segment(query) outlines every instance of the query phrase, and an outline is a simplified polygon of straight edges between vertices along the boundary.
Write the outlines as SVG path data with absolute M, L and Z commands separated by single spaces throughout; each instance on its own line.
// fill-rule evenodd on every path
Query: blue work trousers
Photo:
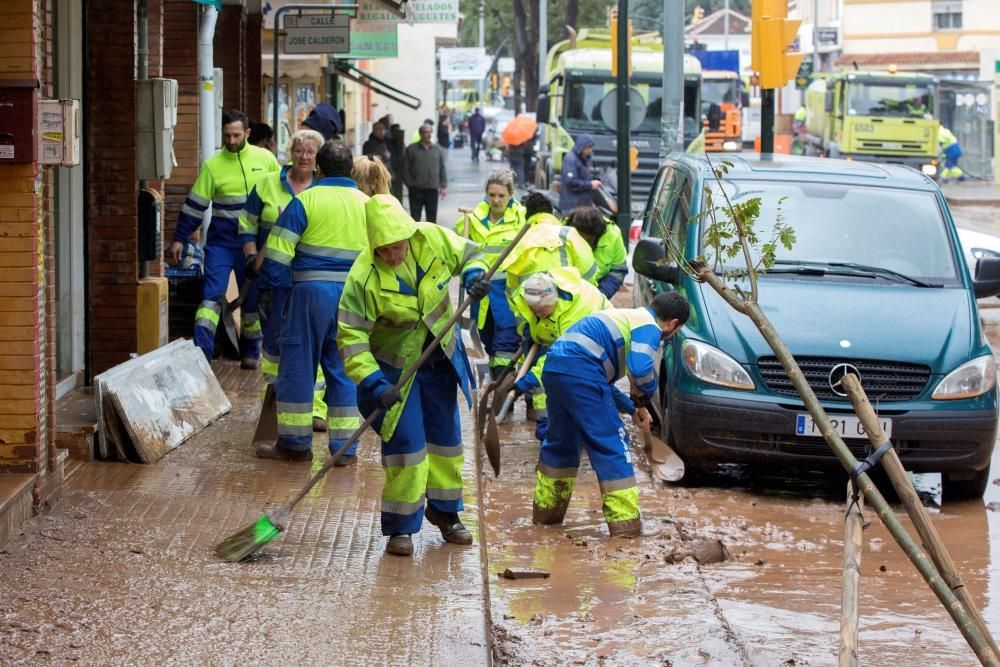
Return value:
M 233 248 L 215 245 L 206 245 L 204 249 L 204 268 L 203 299 L 197 311 L 194 332 L 194 342 L 205 354 L 209 361 L 213 360 L 216 330 L 221 319 L 230 273 L 235 272 L 237 285 L 242 286 L 245 276 L 245 259 L 241 248 L 237 247 Z M 241 357 L 259 358 L 261 338 L 260 324 L 256 308 L 256 286 L 252 286 L 245 300 L 241 305 L 241 328 L 239 344 Z
M 491 368 L 498 366 L 506 366 L 511 360 L 518 349 L 521 341 L 517 333 L 515 316 L 506 297 L 506 279 L 500 279 L 491 281 L 491 289 L 488 302 L 489 310 L 483 327 L 480 331 L 480 337 L 484 347 L 490 359 Z M 482 302 L 473 303 L 471 316 L 474 322 L 478 321 L 479 311 Z
M 580 376 L 544 371 L 542 380 L 547 396 L 548 424 L 547 436 L 541 446 L 539 456 L 539 469 L 554 478 L 573 477 L 580 463 L 581 446 L 587 448 L 588 457 L 602 487 L 613 487 L 612 482 L 627 480 L 634 486 L 634 473 L 630 450 L 630 439 L 619 414 L 606 378 L 597 372 Z
M 313 395 L 317 365 L 322 367 L 326 383 L 325 401 L 327 405 L 329 444 L 330 453 L 335 452 L 360 424 L 355 385 L 346 375 L 336 342 L 338 305 L 343 289 L 343 283 L 328 281 L 309 281 L 293 284 L 286 308 L 280 338 L 280 360 L 275 388 L 278 416 L 278 446 L 290 450 L 304 451 L 311 448 L 312 434 Z M 356 452 L 356 441 L 343 453 L 350 456 Z
M 397 425 L 390 439 L 382 442 L 382 461 L 386 476 L 382 499 L 381 526 L 383 535 L 411 534 L 419 531 L 422 523 L 425 501 L 438 512 L 458 512 L 463 509 L 461 472 L 464 460 L 458 402 L 458 377 L 451 362 L 440 355 L 436 360 L 427 362 L 417 371 Z M 377 407 L 374 398 L 359 391 L 361 412 L 366 416 Z M 389 382 L 397 382 L 401 371 L 379 363 Z M 373 423 L 377 431 L 381 429 L 382 417 Z

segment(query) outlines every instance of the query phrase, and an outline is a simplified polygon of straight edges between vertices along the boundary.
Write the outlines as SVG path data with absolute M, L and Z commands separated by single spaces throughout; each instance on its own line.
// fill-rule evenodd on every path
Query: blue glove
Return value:
M 539 384 L 533 373 L 529 372 L 523 377 L 515 382 L 514 385 L 515 390 L 521 394 L 528 394 L 540 385 Z
M 535 433 L 535 437 L 540 442 L 544 442 L 547 437 L 548 427 L 548 418 L 540 418 L 536 420 Z

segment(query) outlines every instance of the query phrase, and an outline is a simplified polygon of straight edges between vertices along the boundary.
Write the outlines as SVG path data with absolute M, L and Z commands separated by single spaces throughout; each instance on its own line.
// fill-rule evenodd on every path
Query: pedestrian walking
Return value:
M 383 165 L 387 166 L 391 164 L 391 153 L 392 153 L 386 133 L 386 127 L 381 124 L 381 122 L 376 122 L 368 138 L 364 143 L 362 147 L 362 154 L 366 156 L 374 156 L 380 158 Z
M 451 146 L 450 132 L 451 134 L 451 114 L 447 107 L 442 106 L 438 116 L 437 139 L 438 145 L 445 149 L 449 149 Z
M 427 222 L 436 222 L 438 203 L 439 198 L 444 199 L 447 193 L 447 178 L 444 154 L 440 147 L 431 143 L 433 128 L 425 124 L 419 129 L 420 141 L 406 147 L 403 162 L 403 177 L 409 193 L 410 215 L 419 222 L 425 210 Z
M 489 291 L 489 283 L 482 278 L 487 265 L 475 244 L 440 226 L 414 221 L 391 195 L 375 195 L 366 204 L 369 248 L 358 258 L 348 277 L 340 304 L 338 343 L 348 375 L 358 386 L 358 402 L 364 415 L 370 415 L 378 406 L 386 411 L 373 423 L 382 438 L 382 462 L 385 473 L 381 510 L 381 532 L 389 537 L 385 552 L 400 556 L 412 556 L 411 534 L 419 531 L 424 517 L 439 529 L 445 541 L 456 544 L 472 544 L 472 536 L 461 522 L 463 453 L 457 393 L 460 387 L 470 406 L 471 369 L 457 325 L 442 338 L 439 346 L 401 391 L 395 387 L 404 370 L 414 365 L 426 344 L 441 332 L 454 311 L 449 290 L 450 277 L 460 275 L 470 295 L 482 299 Z
M 301 124 L 307 128 L 315 130 L 321 134 L 326 141 L 338 138 L 343 134 L 344 125 L 344 121 L 340 112 L 328 102 L 321 102 L 314 107 L 303 122 Z
M 520 394 L 532 397 L 536 420 L 535 437 L 541 442 L 545 440 L 548 431 L 547 400 L 541 381 L 547 349 L 574 324 L 591 313 L 612 308 L 611 303 L 590 283 L 582 279 L 575 267 L 560 267 L 530 275 L 511 295 L 511 305 L 517 319 L 519 336 L 542 346 L 530 371 L 514 383 L 515 390 Z
M 248 141 L 252 145 L 267 149 L 275 155 L 277 152 L 277 144 L 274 133 L 270 125 L 266 123 L 251 123 L 250 132 Z
M 256 279 L 257 304 L 262 324 L 262 349 L 261 372 L 266 384 L 273 384 L 277 376 L 280 362 L 280 335 L 285 307 L 292 287 L 290 276 L 270 273 L 270 282 L 259 276 L 268 236 L 278 218 L 293 198 L 315 183 L 316 156 L 324 142 L 322 136 L 314 130 L 302 129 L 293 134 L 291 142 L 292 163 L 281 168 L 280 172 L 270 173 L 258 181 L 247 200 L 240 218 L 240 238 L 247 263 L 247 275 Z M 325 431 L 327 427 L 327 409 L 324 401 L 325 379 L 319 368 L 314 386 L 312 427 L 314 431 Z M 279 395 L 276 400 L 285 401 Z
M 479 162 L 479 152 L 483 145 L 483 137 L 486 127 L 486 121 L 479 108 L 475 107 L 473 114 L 468 118 L 468 129 L 470 137 L 470 143 L 472 158 L 472 162 Z
M 655 296 L 649 308 L 606 310 L 587 316 L 569 328 L 548 350 L 541 380 L 549 395 L 548 407 L 549 429 L 539 453 L 533 502 L 533 522 L 539 524 L 560 524 L 564 519 L 575 484 L 581 448 L 585 447 L 600 484 L 604 516 L 612 536 L 635 537 L 642 535 L 637 486 L 631 459 L 629 437 L 618 412 L 631 414 L 640 430 L 649 429 L 651 418 L 645 406 L 656 396 L 657 384 L 654 359 L 661 342 L 675 333 L 688 320 L 690 309 L 687 300 L 676 291 Z M 613 385 L 627 373 L 631 378 L 631 398 Z
M 599 187 L 601 182 L 593 176 L 590 164 L 594 145 L 593 138 L 588 134 L 581 134 L 576 138 L 573 149 L 564 156 L 561 168 L 561 182 L 558 208 L 563 212 L 568 212 L 580 206 L 593 206 L 593 201 L 591 192 Z
M 488 263 L 492 263 L 506 248 L 515 237 L 525 223 L 524 210 L 514 197 L 514 174 L 507 170 L 499 170 L 490 175 L 486 182 L 484 199 L 477 204 L 472 212 L 462 217 L 455 225 L 456 232 L 468 238 L 479 247 Z M 519 345 L 514 316 L 506 297 L 506 277 L 501 272 L 494 275 L 489 296 L 472 307 L 471 318 L 480 332 L 480 336 L 489 358 L 490 370 L 495 374 L 500 368 L 509 364 L 517 350 Z
M 403 198 L 403 191 L 404 183 L 403 179 L 405 144 L 405 133 L 397 123 L 390 125 L 390 138 L 389 142 L 391 151 L 389 167 L 392 175 L 390 185 L 390 190 L 393 196 L 396 197 L 402 204 Z
M 311 397 L 316 366 L 321 364 L 325 378 L 329 448 L 334 453 L 360 425 L 354 384 L 348 379 L 336 346 L 337 310 L 347 275 L 357 257 L 367 245 L 364 205 L 368 198 L 350 178 L 353 165 L 352 153 L 343 143 L 329 141 L 321 147 L 316 158 L 319 179 L 317 183 L 294 198 L 278 219 L 268 240 L 262 275 L 267 282 L 291 280 L 292 286 L 280 339 L 281 361 L 275 386 L 278 416 L 278 439 L 276 443 L 260 443 L 255 446 L 257 457 L 293 461 L 308 461 L 312 459 Z M 356 463 L 355 443 L 337 461 L 338 467 Z
M 352 178 L 360 190 L 370 197 L 376 194 L 389 194 L 390 173 L 378 157 L 361 156 L 353 161 Z
M 238 235 L 238 223 L 241 212 L 251 191 L 261 177 L 280 170 L 280 166 L 271 151 L 248 144 L 250 121 L 244 113 L 237 109 L 222 114 L 222 136 L 224 148 L 202 164 L 197 177 L 180 211 L 168 258 L 171 264 L 178 264 L 186 240 L 201 226 L 203 213 L 211 206 L 211 220 L 204 249 L 204 272 L 203 297 L 195 316 L 194 341 L 210 362 L 214 357 L 215 336 L 231 272 L 235 272 L 237 283 L 242 284 L 246 277 L 245 262 Z M 252 286 L 241 306 L 241 326 L 239 343 L 242 369 L 255 369 L 259 367 L 261 327 L 256 308 L 256 288 Z
M 526 181 L 526 152 L 533 140 L 508 147 L 508 158 L 511 170 L 516 176 L 515 180 L 517 188 L 524 188 Z
M 577 230 L 592 249 L 597 268 L 596 278 L 598 289 L 609 299 L 620 289 L 628 273 L 627 253 L 620 229 L 617 224 L 606 219 L 595 206 L 588 206 L 575 208 L 566 219 L 566 223 Z

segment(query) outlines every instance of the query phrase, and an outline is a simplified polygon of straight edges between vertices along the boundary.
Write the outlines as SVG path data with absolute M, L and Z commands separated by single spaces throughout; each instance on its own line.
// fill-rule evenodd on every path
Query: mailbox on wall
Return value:
M 38 80 L 10 81 L 0 80 L 0 164 L 14 164 L 33 163 L 37 158 L 37 144 L 36 129 Z

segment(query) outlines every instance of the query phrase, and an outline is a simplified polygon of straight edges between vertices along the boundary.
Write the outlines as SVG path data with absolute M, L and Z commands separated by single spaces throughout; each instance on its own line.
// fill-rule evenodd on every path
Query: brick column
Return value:
M 236 108 L 243 110 L 244 100 L 242 94 L 243 85 L 244 19 L 245 15 L 241 6 L 223 6 L 216 23 L 214 46 L 214 67 L 224 69 L 223 111 Z
M 137 216 L 136 125 L 136 16 L 134 4 L 110 0 L 89 0 L 86 5 L 88 28 L 89 69 L 86 74 L 89 93 L 86 140 L 89 153 L 89 205 L 88 214 L 90 300 L 88 304 L 90 325 L 88 333 L 92 370 L 95 375 L 126 360 L 136 348 Z
M 0 400 L 4 406 L 0 413 L 0 471 L 41 472 L 45 469 L 48 431 L 46 384 L 47 352 L 45 340 L 45 264 L 41 214 L 42 182 L 37 164 L 0 165 L 0 294 Z M 0 22 L 4 45 L 0 58 L 0 80 L 41 79 L 38 55 L 42 16 L 37 0 L 9 0 L 0 4 Z
M 246 16 L 245 29 L 245 36 L 244 79 L 243 83 L 245 104 L 245 111 L 253 120 L 261 120 L 269 124 L 272 120 L 264 118 L 262 62 L 263 18 L 261 14 L 251 14 Z
M 168 247 L 172 239 L 181 206 L 197 176 L 199 164 L 199 136 L 198 67 L 197 46 L 199 22 L 199 6 L 189 0 L 162 0 L 163 6 L 163 77 L 177 79 L 179 87 L 178 125 L 175 129 L 173 148 L 177 164 L 164 187 L 164 246 Z

